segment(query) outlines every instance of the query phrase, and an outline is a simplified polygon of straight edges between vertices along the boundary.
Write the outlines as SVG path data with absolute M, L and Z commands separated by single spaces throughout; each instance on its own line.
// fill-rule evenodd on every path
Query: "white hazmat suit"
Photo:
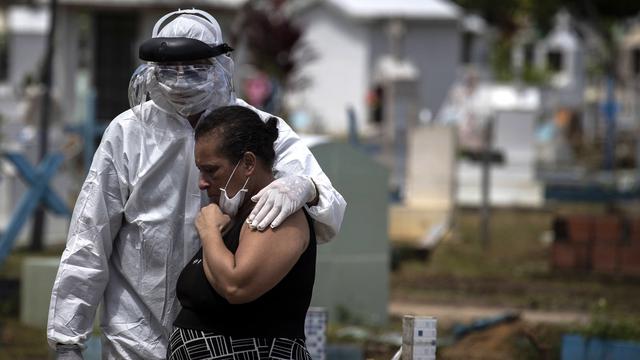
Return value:
M 96 309 L 101 304 L 101 327 L 103 338 L 103 359 L 164 359 L 172 324 L 179 311 L 179 302 L 174 293 L 180 271 L 201 245 L 193 222 L 202 204 L 202 194 L 198 187 L 199 173 L 194 160 L 194 131 L 189 121 L 151 94 L 154 101 L 147 101 L 117 116 L 106 129 L 76 203 L 67 241 L 52 292 L 47 331 L 50 344 L 56 346 L 59 358 L 80 358 L 80 349 L 92 332 Z M 319 202 L 307 210 L 314 219 L 318 242 L 328 242 L 339 230 L 346 205 L 341 195 L 335 190 L 310 152 L 288 125 L 279 119 L 279 136 L 274 146 L 276 153 L 275 169 L 277 178 L 293 174 L 308 176 L 315 182 Z M 217 22 L 213 28 L 183 11 L 159 32 L 154 30 L 154 36 L 190 37 L 211 44 L 220 43 L 222 38 Z M 231 95 L 229 103 L 250 106 Z M 231 59 L 224 58 L 224 68 L 232 69 Z M 257 111 L 265 121 L 271 115 Z

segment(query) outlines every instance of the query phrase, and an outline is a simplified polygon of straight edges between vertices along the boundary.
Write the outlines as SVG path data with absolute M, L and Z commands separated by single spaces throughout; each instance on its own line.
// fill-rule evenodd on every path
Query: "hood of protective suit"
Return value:
M 163 83 L 157 75 L 163 68 L 174 66 L 177 72 L 182 71 L 181 66 L 150 62 L 140 65 L 133 74 L 129 86 L 129 99 L 130 105 L 137 117 L 144 120 L 141 104 L 149 100 L 164 111 L 185 117 L 196 114 L 205 114 L 218 107 L 235 103 L 235 93 L 233 83 L 233 60 L 226 54 L 204 59 L 212 64 L 204 82 L 175 81 L 171 84 Z M 219 25 L 213 17 L 205 12 L 193 9 L 177 11 L 166 15 L 155 24 L 151 38 L 186 38 L 200 41 L 210 46 L 216 46 L 222 44 L 222 33 Z

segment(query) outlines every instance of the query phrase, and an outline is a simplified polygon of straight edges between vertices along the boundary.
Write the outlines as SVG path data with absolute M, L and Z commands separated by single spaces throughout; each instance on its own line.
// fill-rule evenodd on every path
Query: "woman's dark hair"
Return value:
M 211 135 L 215 132 L 219 134 L 220 141 L 218 148 L 224 156 L 234 163 L 238 162 L 246 151 L 251 151 L 271 169 L 275 158 L 275 153 L 273 145 L 278 136 L 277 119 L 273 116 L 265 123 L 256 112 L 246 107 L 234 105 L 217 108 L 199 121 L 195 129 L 195 141 Z

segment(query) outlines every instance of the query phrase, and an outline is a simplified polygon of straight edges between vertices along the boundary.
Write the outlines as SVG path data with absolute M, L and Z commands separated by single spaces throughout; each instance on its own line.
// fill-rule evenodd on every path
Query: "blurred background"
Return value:
M 193 7 L 210 12 L 220 22 L 226 42 L 234 48 L 236 94 L 253 105 L 282 117 L 301 135 L 348 204 L 341 233 L 330 243 L 319 247 L 318 272 L 312 305 L 322 327 L 320 359 L 390 359 L 402 344 L 402 315 L 436 316 L 438 322 L 437 355 L 441 359 L 640 359 L 640 166 L 640 2 L 592 0 L 479 0 L 194 0 L 0 0 L 0 359 L 52 359 L 46 344 L 45 326 L 51 287 L 66 238 L 70 213 L 104 128 L 115 116 L 128 109 L 127 86 L 138 61 L 137 46 L 151 35 L 153 24 L 166 12 Z M 97 337 L 90 342 L 86 358 L 100 358 Z

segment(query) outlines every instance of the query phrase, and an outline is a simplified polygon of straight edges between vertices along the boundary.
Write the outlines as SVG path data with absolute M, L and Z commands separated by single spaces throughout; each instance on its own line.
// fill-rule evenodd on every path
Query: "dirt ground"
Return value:
M 460 305 L 443 305 L 423 304 L 392 301 L 389 306 L 389 312 L 391 316 L 401 317 L 406 314 L 433 316 L 438 319 L 438 359 L 490 359 L 494 360 L 509 359 L 557 359 L 560 354 L 560 342 L 562 333 L 577 324 L 586 325 L 590 320 L 588 314 L 564 311 L 553 311 L 531 310 L 520 311 L 503 307 L 495 307 Z M 499 317 L 508 313 L 518 314 L 519 318 L 473 332 L 453 342 L 452 329 L 457 325 L 467 325 L 479 320 Z M 387 354 L 379 352 L 378 355 L 386 356 Z M 374 357 L 376 359 L 384 359 L 385 357 Z
M 523 322 L 517 320 L 517 322 L 502 324 L 480 332 L 473 333 L 460 340 L 454 345 L 442 348 L 437 353 L 438 359 L 445 360 L 456 360 L 460 359 L 473 360 L 487 360 L 538 359 L 549 359 L 556 358 L 551 353 L 549 348 L 541 345 L 535 334 L 533 329 Z
M 406 302 L 392 301 L 389 305 L 389 311 L 390 315 L 400 317 L 406 314 L 425 316 L 433 316 L 437 318 L 440 323 L 446 326 L 458 323 L 469 323 L 475 320 L 497 317 L 506 313 L 518 313 L 520 317 L 524 322 L 532 324 L 549 324 L 562 325 L 587 324 L 590 319 L 590 315 L 586 313 L 567 311 L 522 310 L 506 307 L 494 307 L 466 305 L 423 304 Z

